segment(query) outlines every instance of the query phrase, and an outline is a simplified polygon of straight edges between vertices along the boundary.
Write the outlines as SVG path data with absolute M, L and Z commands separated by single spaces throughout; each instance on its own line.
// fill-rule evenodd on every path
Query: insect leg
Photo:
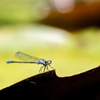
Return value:
M 48 64 L 47 66 L 47 70 L 50 70 L 48 68 Z
M 40 73 L 41 71 L 41 69 L 45 66 L 42 66 L 39 71 Z
M 46 67 L 45 65 L 43 73 L 44 72 L 45 72 Z
M 49 65 L 53 70 L 54 68 Z

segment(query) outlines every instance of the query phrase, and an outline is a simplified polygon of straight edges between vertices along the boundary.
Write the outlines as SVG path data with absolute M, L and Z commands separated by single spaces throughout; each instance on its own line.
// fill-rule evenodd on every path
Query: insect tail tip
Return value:
M 11 63 L 11 61 L 7 61 L 7 63 Z

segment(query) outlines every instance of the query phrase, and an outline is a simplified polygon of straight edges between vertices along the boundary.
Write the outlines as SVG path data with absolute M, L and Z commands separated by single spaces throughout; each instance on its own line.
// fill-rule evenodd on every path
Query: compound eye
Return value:
M 53 62 L 50 60 L 49 59 L 48 64 L 51 64 Z

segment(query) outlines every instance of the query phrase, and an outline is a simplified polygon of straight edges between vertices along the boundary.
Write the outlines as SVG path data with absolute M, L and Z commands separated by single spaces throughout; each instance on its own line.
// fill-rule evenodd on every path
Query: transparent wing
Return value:
M 39 62 L 40 59 L 39 58 L 28 55 L 20 51 L 16 53 L 15 56 L 17 59 L 27 62 Z

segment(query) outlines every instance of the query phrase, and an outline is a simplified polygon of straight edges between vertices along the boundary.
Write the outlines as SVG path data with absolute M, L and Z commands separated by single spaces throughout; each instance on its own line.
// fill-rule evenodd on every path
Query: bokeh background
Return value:
M 19 61 L 14 56 L 17 51 L 21 51 L 32 56 L 38 57 L 47 60 L 52 60 L 52 62 L 51 66 L 55 68 L 56 72 L 57 75 L 61 77 L 64 76 L 68 76 L 80 73 L 100 65 L 100 1 L 98 0 L 44 0 L 0 0 L 0 89 L 2 89 L 15 83 L 28 77 L 35 75 L 39 73 L 39 70 L 42 65 L 32 64 L 7 64 L 6 62 L 9 60 L 15 60 Z

